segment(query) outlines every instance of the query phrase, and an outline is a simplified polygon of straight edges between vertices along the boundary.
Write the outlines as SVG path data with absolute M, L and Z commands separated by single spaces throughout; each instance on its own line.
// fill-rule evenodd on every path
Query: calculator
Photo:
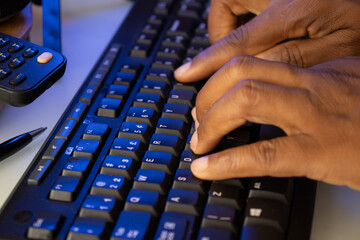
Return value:
M 32 102 L 61 77 L 64 73 L 67 60 L 63 55 L 55 51 L 17 38 L 0 32 L 0 102 L 15 106 L 24 106 Z

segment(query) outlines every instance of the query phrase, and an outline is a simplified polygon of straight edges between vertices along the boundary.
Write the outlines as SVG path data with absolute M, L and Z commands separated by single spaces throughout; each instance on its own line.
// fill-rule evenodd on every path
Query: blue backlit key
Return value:
M 187 240 L 194 239 L 194 232 L 193 230 L 196 218 L 195 216 L 191 215 L 184 214 L 171 212 L 164 212 L 161 217 L 154 239 L 166 239 L 183 240 Z
M 129 157 L 118 156 L 108 155 L 104 160 L 104 161 L 101 168 L 101 173 L 106 174 L 110 174 L 119 176 L 123 176 L 128 179 L 132 179 L 136 173 L 137 168 L 138 165 L 136 161 Z
M 80 139 L 74 150 L 73 155 L 73 156 L 77 157 L 81 157 L 88 158 L 92 160 L 94 160 L 96 157 L 97 156 L 100 144 L 100 142 L 95 140 L 84 139 Z
M 67 238 L 69 240 L 90 239 L 99 239 L 99 240 L 107 238 L 109 233 L 108 234 L 109 225 L 106 221 L 106 220 L 98 218 L 90 218 L 80 217 L 75 220 L 75 221 L 71 227 Z
M 108 196 L 113 196 L 121 200 L 125 200 L 127 194 L 130 187 L 130 184 L 127 179 L 122 176 L 118 176 L 106 174 L 98 174 L 95 179 L 92 186 L 90 193 L 91 194 L 103 195 Z
M 144 190 L 140 189 L 133 189 L 129 192 L 124 208 L 126 210 L 130 210 L 142 212 L 148 212 L 152 214 L 153 216 L 158 217 L 162 201 L 161 197 L 159 193 L 155 191 Z
M 86 176 L 87 173 L 90 168 L 90 162 L 91 162 L 89 158 L 75 157 L 70 157 L 62 171 L 62 175 L 65 176 L 73 176 L 78 177 L 82 179 Z
M 147 169 L 158 170 L 163 171 L 168 174 L 173 174 L 173 173 L 176 163 L 175 157 L 170 153 L 164 152 L 152 151 L 148 150 L 150 151 L 146 151 L 142 161 L 141 168 L 143 169 Z
M 142 154 L 143 145 L 140 140 L 129 139 L 123 138 L 115 138 L 110 150 L 110 155 L 112 155 L 130 157 L 136 160 L 136 161 L 140 161 L 142 157 L 143 152 Z
M 52 200 L 62 201 L 69 202 L 74 201 L 77 194 L 79 190 L 80 184 L 80 179 L 79 177 L 67 176 L 59 176 L 57 180 L 51 189 L 49 198 Z
M 111 236 L 113 240 L 121 240 L 125 239 L 129 240 L 134 239 L 134 240 L 149 239 L 149 232 L 152 226 L 152 217 L 150 213 L 131 211 L 125 210 L 121 212 L 121 213 L 117 221 L 114 229 Z
M 168 152 L 176 156 L 178 156 L 181 143 L 180 139 L 177 136 L 171 135 L 160 134 L 154 133 L 150 141 L 149 150 L 156 151 L 164 152 Z
M 119 138 L 124 138 L 135 139 L 139 140 L 143 143 L 147 143 L 150 139 L 150 133 L 151 131 L 147 124 L 130 122 L 123 122 L 120 128 L 118 135 Z
M 116 219 L 119 206 L 119 202 L 117 201 L 115 197 L 96 195 L 88 195 L 83 203 L 83 204 L 80 210 L 79 216 L 82 217 L 92 217 L 105 219 L 107 221 L 112 222 Z
M 164 195 L 169 187 L 169 184 L 168 177 L 165 172 L 161 171 L 145 169 L 139 169 L 136 176 L 135 177 L 134 181 L 133 188 L 140 189 L 150 190 L 159 192 L 159 193 Z
M 155 109 L 147 108 L 135 107 L 131 107 L 128 112 L 126 120 L 128 122 L 142 123 L 146 124 L 151 127 L 154 127 L 155 121 L 157 120 L 157 116 L 155 111 L 153 110 Z
M 59 214 L 52 212 L 38 212 L 33 222 L 28 229 L 27 236 L 28 238 L 33 239 L 51 239 L 55 238 L 57 232 L 62 222 L 62 216 Z

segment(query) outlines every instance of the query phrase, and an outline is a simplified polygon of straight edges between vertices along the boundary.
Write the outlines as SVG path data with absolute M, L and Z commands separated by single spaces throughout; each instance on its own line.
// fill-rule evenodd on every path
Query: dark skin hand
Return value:
M 229 149 L 194 160 L 191 166 L 194 175 L 202 179 L 215 180 L 230 178 L 262 176 L 287 177 L 294 176 L 303 176 L 316 180 L 338 185 L 345 185 L 360 191 L 360 57 L 345 57 L 323 63 L 307 69 L 300 68 L 289 64 L 264 60 L 249 56 L 239 56 L 233 58 L 209 79 L 198 95 L 196 108 L 192 111 L 196 126 L 196 130 L 191 141 L 191 148 L 197 154 L 205 154 L 212 150 L 226 134 L 248 121 L 263 124 L 270 124 L 278 126 L 285 131 L 286 136 L 258 142 Z
M 210 41 L 213 45 L 197 56 L 190 62 L 177 69 L 175 76 L 180 82 L 191 82 L 203 79 L 211 75 L 233 57 L 241 55 L 250 55 L 265 59 L 286 62 L 301 67 L 308 67 L 343 56 L 360 56 L 360 0 L 212 0 L 209 14 L 208 25 Z M 238 26 L 239 17 L 247 13 L 253 13 L 257 16 L 245 24 Z M 283 40 L 306 37 L 309 39 L 300 39 L 284 42 Z

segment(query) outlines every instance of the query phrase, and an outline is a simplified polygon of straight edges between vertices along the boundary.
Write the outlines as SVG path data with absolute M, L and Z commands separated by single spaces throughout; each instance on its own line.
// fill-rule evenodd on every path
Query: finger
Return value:
M 340 57 L 345 56 L 360 55 L 360 43 L 358 40 L 358 36 L 354 32 L 347 30 L 341 30 L 319 38 L 312 39 L 296 40 L 283 43 L 261 53 L 256 55 L 257 57 L 268 60 L 285 62 L 301 67 L 308 67 Z
M 244 14 L 248 12 L 239 2 L 236 2 L 231 4 L 226 0 L 220 0 L 216 1 L 212 1 L 210 7 L 208 19 L 208 25 L 209 39 L 211 43 L 217 42 L 229 34 L 233 30 L 238 27 L 238 15 Z M 218 20 L 221 19 L 221 21 Z
M 316 179 L 321 179 L 325 176 L 328 168 L 321 166 L 319 162 L 315 161 L 312 155 L 315 144 L 308 135 L 300 134 L 298 135 L 279 137 L 274 139 L 262 141 L 251 144 L 229 149 L 194 160 L 191 166 L 191 170 L 196 177 L 208 180 L 219 180 L 223 179 L 262 176 L 286 177 L 295 176 L 307 176 Z
M 242 125 L 247 121 L 265 124 L 271 124 L 279 127 L 289 135 L 301 132 L 304 125 L 306 125 L 306 116 L 312 116 L 308 106 L 308 96 L 305 90 L 294 89 L 268 84 L 253 80 L 244 80 L 239 83 L 211 106 L 201 120 L 196 132 L 195 132 L 191 141 L 192 150 L 197 154 L 204 154 L 214 149 L 225 135 Z
M 234 58 L 212 76 L 203 87 L 197 96 L 196 103 L 197 110 L 196 110 L 198 122 L 200 121 L 205 112 L 209 109 L 212 104 L 223 95 L 232 88 L 240 81 L 244 79 L 254 79 L 271 84 L 294 88 L 302 88 L 304 81 L 302 78 L 303 70 L 293 66 L 281 63 L 268 61 L 259 59 L 249 56 L 239 56 Z
M 175 75 L 176 79 L 182 82 L 189 82 L 198 81 L 205 78 L 213 73 L 233 57 L 239 55 L 253 55 L 261 52 L 290 37 L 299 37 L 306 33 L 299 31 L 289 31 L 293 27 L 291 21 L 287 22 L 286 27 L 272 27 L 283 25 L 283 20 L 280 14 L 277 15 L 277 11 L 274 7 L 270 7 L 247 23 L 234 30 L 227 36 L 215 44 L 211 46 L 199 54 L 191 61 L 183 65 L 175 71 Z M 287 36 L 291 33 L 296 34 L 293 36 Z

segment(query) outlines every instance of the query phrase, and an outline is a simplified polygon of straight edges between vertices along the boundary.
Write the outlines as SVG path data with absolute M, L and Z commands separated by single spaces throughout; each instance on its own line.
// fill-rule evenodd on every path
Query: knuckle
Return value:
M 282 48 L 280 48 L 279 55 L 279 59 L 282 63 L 283 62 L 300 67 L 307 67 L 305 62 L 304 61 L 301 50 L 298 46 L 297 44 L 290 44 L 292 45 L 285 46 Z
M 254 161 L 258 166 L 264 174 L 269 175 L 272 173 L 274 168 L 276 168 L 277 162 L 277 158 L 276 154 L 278 150 L 278 140 L 277 142 L 275 138 L 270 140 L 262 141 L 255 145 L 256 146 L 253 150 Z
M 249 44 L 249 39 L 248 30 L 246 24 L 241 26 L 236 29 L 232 30 L 228 36 L 224 38 L 225 43 L 231 47 L 236 49 L 240 47 L 242 49 L 247 49 L 247 48 Z
M 253 107 L 257 105 L 260 99 L 259 88 L 259 83 L 256 81 L 252 79 L 245 79 L 238 83 L 236 89 L 236 93 L 234 96 L 234 104 L 238 106 L 239 104 L 240 103 L 246 107 L 250 107 L 249 108 Z
M 249 55 L 240 55 L 232 58 L 225 66 L 226 75 L 227 75 L 232 78 L 241 78 L 238 80 L 242 80 L 243 79 L 240 79 L 250 73 L 253 68 L 255 64 L 256 59 L 253 57 Z

